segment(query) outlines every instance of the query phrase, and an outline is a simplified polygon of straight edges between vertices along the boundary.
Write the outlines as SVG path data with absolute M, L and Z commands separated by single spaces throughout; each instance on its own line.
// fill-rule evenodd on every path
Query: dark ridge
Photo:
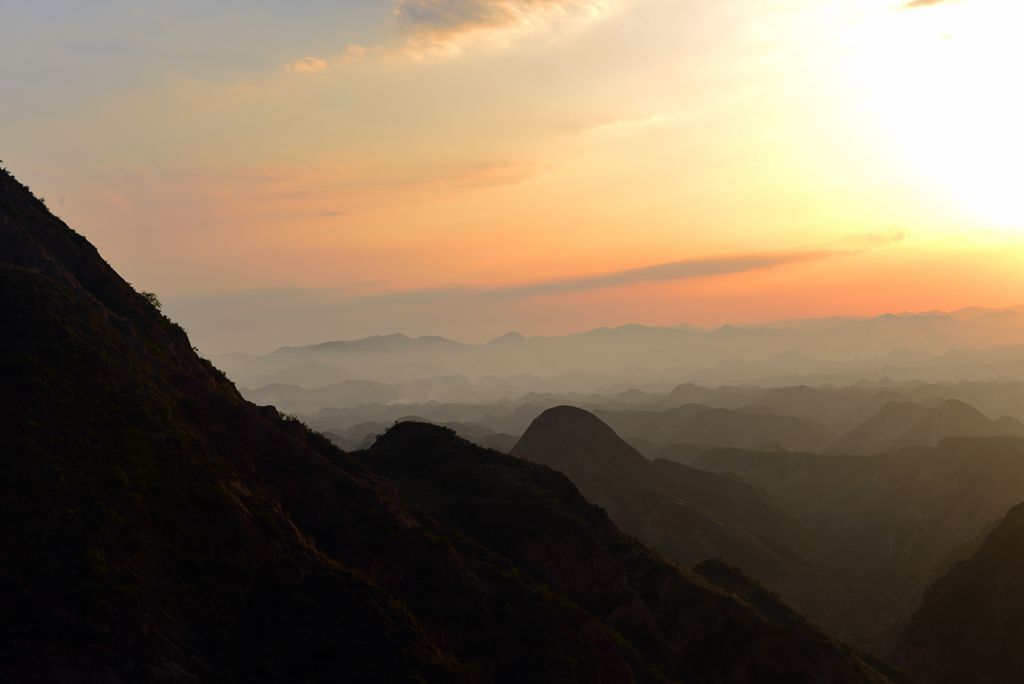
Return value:
M 395 482 L 406 501 L 517 566 L 526 575 L 588 611 L 617 633 L 672 681 L 738 682 L 888 681 L 857 654 L 853 654 L 796 617 L 787 622 L 775 618 L 788 610 L 776 599 L 770 620 L 746 602 L 741 602 L 684 569 L 670 563 L 618 530 L 604 511 L 588 503 L 567 477 L 537 463 L 483 449 L 456 438 L 419 440 L 384 439 L 360 455 L 375 472 Z M 404 423 L 388 433 L 421 434 L 425 426 Z M 558 412 L 580 418 L 576 410 Z M 757 586 L 753 580 L 742 578 L 748 586 Z

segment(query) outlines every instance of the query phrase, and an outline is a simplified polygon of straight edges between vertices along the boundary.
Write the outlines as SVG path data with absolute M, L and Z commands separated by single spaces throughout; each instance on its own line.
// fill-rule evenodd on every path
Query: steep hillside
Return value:
M 350 491 L 384 513 L 394 508 L 392 495 L 314 434 L 242 401 L 220 374 L 193 352 L 184 333 L 116 275 L 83 238 L 65 227 L 12 178 L 0 173 L 0 429 L 0 535 L 5 547 L 0 559 L 0 677 L 6 681 L 160 681 L 326 679 L 344 671 L 363 681 L 421 675 L 428 680 L 454 679 L 454 668 L 410 617 L 388 594 L 322 553 L 284 512 L 278 486 L 305 497 L 317 476 L 328 475 L 346 483 Z M 390 512 L 395 528 L 409 525 Z
M 901 639 L 897 656 L 923 682 L 940 684 L 966 682 L 981 684 L 1001 684 L 1020 681 L 1024 668 L 1024 651 L 1020 648 L 1024 640 L 1024 504 L 1012 509 L 970 558 L 953 566 L 948 573 L 929 588 Z
M 659 669 L 612 627 L 483 545 L 404 504 L 393 485 L 303 426 L 243 400 L 222 374 L 196 354 L 183 331 L 117 275 L 84 238 L 67 228 L 14 179 L 0 172 L 0 473 L 0 540 L 0 679 L 5 681 L 120 682 L 149 681 L 418 681 L 545 682 L 660 681 Z M 788 681 L 810 681 L 825 671 L 827 681 L 870 681 L 875 675 L 828 645 L 795 654 L 789 636 L 765 630 L 761 639 L 726 638 L 702 662 L 707 672 L 730 672 L 734 662 L 781 662 Z M 723 621 L 741 604 L 717 594 L 689 609 Z M 538 530 L 558 524 L 556 518 L 539 517 Z M 561 550 L 548 549 L 546 563 L 554 564 Z

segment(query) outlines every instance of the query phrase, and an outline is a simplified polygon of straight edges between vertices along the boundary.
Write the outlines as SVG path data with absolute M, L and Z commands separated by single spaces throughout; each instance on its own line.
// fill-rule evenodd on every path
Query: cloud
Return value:
M 287 72 L 308 74 L 319 72 L 332 67 L 345 67 L 368 62 L 409 61 L 419 62 L 459 56 L 474 48 L 504 48 L 529 35 L 542 34 L 557 36 L 582 28 L 607 15 L 626 0 L 392 0 L 391 14 L 396 32 L 392 39 L 376 45 L 350 44 L 340 53 L 327 60 L 315 57 L 307 57 L 285 65 Z
M 912 0 L 903 7 L 910 9 L 931 6 L 940 4 L 949 1 L 947 0 Z
M 842 253 L 832 250 L 810 250 L 778 253 L 755 254 L 682 260 L 601 274 L 565 279 L 558 279 L 524 285 L 480 291 L 487 294 L 509 296 L 527 296 L 582 291 L 652 282 L 675 281 L 738 274 L 820 260 Z
M 328 65 L 325 59 L 314 57 L 306 57 L 297 61 L 285 65 L 285 69 L 290 72 L 308 74 L 319 72 L 327 69 Z
M 586 25 L 608 14 L 620 0 L 396 0 L 393 13 L 406 41 L 400 53 L 404 56 L 419 60 L 427 58 L 459 55 L 474 46 L 506 46 L 521 36 L 539 33 L 561 31 Z

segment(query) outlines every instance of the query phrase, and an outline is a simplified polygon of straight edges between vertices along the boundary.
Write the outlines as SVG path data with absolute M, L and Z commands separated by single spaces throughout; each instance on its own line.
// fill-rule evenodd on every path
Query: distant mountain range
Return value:
M 451 426 L 461 435 L 484 446 L 507 450 L 537 416 L 547 409 L 567 403 L 593 411 L 646 456 L 656 456 L 665 448 L 685 449 L 688 445 L 846 454 L 892 453 L 908 446 L 934 446 L 946 437 L 1024 435 L 1024 382 L 975 382 L 944 384 L 909 383 L 884 385 L 862 384 L 842 388 L 801 386 L 780 388 L 748 386 L 703 387 L 686 383 L 662 394 L 631 390 L 609 394 L 527 394 L 513 400 L 478 403 L 399 403 L 371 402 L 350 408 L 322 408 L 323 404 L 305 405 L 310 396 L 333 394 L 340 388 L 308 391 L 293 387 L 269 387 L 248 396 L 302 415 L 346 449 L 365 445 L 396 421 L 411 417 Z M 981 403 L 988 411 L 984 414 L 964 400 Z M 346 391 L 356 392 L 356 383 L 347 383 Z M 372 387 L 365 396 L 372 398 Z
M 889 315 L 869 319 L 839 318 L 703 330 L 685 326 L 666 328 L 633 325 L 557 337 L 526 337 L 512 333 L 485 344 L 465 344 L 438 337 L 412 338 L 399 334 L 281 349 L 266 355 L 225 354 L 214 359 L 242 386 L 255 390 L 269 384 L 290 384 L 312 389 L 347 380 L 400 384 L 435 377 L 459 376 L 491 384 L 491 401 L 509 394 L 496 380 L 506 380 L 522 391 L 515 377 L 532 383 L 526 391 L 590 392 L 623 382 L 635 388 L 648 384 L 693 382 L 708 385 L 753 383 L 774 386 L 801 384 L 851 384 L 859 380 L 919 380 L 932 382 L 992 378 L 1024 380 L 1024 307 L 1002 310 L 966 309 L 957 312 Z M 443 401 L 453 400 L 442 391 L 428 398 Z

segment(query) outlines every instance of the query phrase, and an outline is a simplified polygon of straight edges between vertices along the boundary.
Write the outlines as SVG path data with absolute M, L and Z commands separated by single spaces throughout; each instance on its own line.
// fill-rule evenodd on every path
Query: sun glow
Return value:
M 877 14 L 863 15 L 851 32 L 848 63 L 867 115 L 881 125 L 896 151 L 941 193 L 956 200 L 993 229 L 1024 231 L 1024 85 L 1024 42 L 1020 38 L 1020 28 L 1024 23 L 1024 5 L 1017 0 L 948 0 L 911 6 L 890 7 Z

